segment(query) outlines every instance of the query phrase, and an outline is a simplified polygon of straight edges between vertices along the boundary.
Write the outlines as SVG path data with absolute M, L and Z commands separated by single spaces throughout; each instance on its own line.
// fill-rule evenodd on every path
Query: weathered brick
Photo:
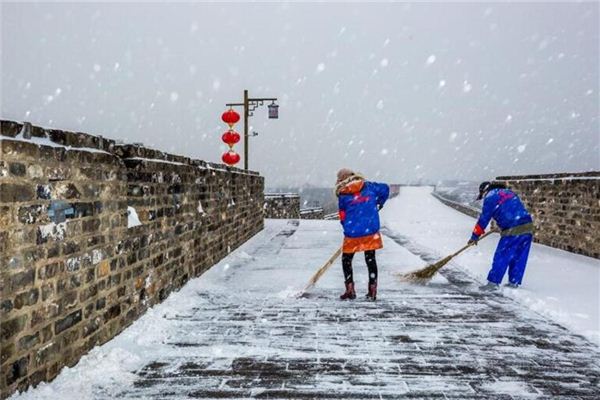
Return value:
M 11 358 L 12 358 L 15 353 L 15 344 L 12 342 L 3 342 L 0 346 L 0 364 L 4 364 L 5 362 Z
M 20 309 L 25 306 L 29 306 L 33 305 L 38 302 L 39 294 L 39 289 L 34 288 L 26 292 L 21 293 L 15 296 L 14 305 L 15 309 Z
M 27 176 L 31 179 L 39 179 L 44 177 L 43 173 L 44 173 L 43 169 L 40 165 L 36 164 L 32 164 L 27 167 Z
M 109 260 L 103 260 L 98 264 L 97 271 L 97 277 L 100 278 L 104 277 L 110 273 L 110 265 Z
M 48 341 L 53 337 L 53 333 L 52 324 L 49 324 L 40 331 L 41 337 L 41 342 L 44 343 Z
M 55 334 L 58 334 L 74 326 L 79 323 L 82 319 L 82 310 L 80 309 L 74 312 L 73 312 L 64 318 L 60 320 L 55 323 Z
M 45 255 L 44 249 L 39 247 L 34 247 L 36 248 L 31 248 L 23 251 L 23 256 L 24 260 L 27 265 L 31 265 L 35 264 L 40 260 L 44 259 Z
M 78 305 L 78 292 L 75 290 L 68 292 L 62 294 L 61 298 L 57 302 L 59 306 L 61 311 L 63 314 L 68 310 L 72 309 Z
M 54 277 L 61 269 L 63 267 L 61 263 L 56 262 L 51 264 L 45 265 L 39 268 L 38 271 L 38 278 L 43 280 L 44 279 L 50 279 Z
M 82 258 L 83 257 L 80 256 L 76 257 L 68 258 L 65 262 L 65 267 L 67 272 L 73 272 L 78 271 L 81 267 L 82 262 Z
M 52 244 L 54 245 L 47 246 L 46 253 L 46 257 L 50 259 L 53 258 L 58 257 L 61 253 L 61 248 L 60 244 Z
M 50 303 L 46 305 L 39 308 L 34 308 L 31 314 L 31 327 L 34 327 L 38 325 L 54 318 L 60 315 L 61 310 L 58 304 L 54 303 Z
M 21 378 L 27 376 L 28 370 L 28 364 L 29 362 L 28 357 L 23 357 L 12 364 L 8 375 L 6 379 L 8 385 L 11 385 Z
M 7 203 L 15 203 L 29 201 L 34 200 L 36 195 L 33 188 L 29 185 L 12 183 L 0 183 L 0 202 Z
M 82 246 L 78 243 L 74 241 L 68 241 L 63 244 L 62 249 L 62 253 L 65 257 L 66 256 L 73 254 L 80 251 Z
M 7 253 L 9 244 L 8 237 L 9 239 L 9 233 L 7 232 L 0 232 L 0 254 L 4 254 Z
M 23 163 L 10 163 L 9 166 L 9 173 L 15 176 L 24 176 L 26 172 L 26 167 Z
M 40 337 L 39 333 L 36 332 L 35 334 L 25 336 L 19 339 L 18 344 L 18 348 L 21 350 L 28 350 L 36 345 L 40 343 Z
M 35 269 L 28 269 L 30 270 L 23 271 L 10 276 L 7 280 L 8 284 L 7 286 L 10 291 L 16 291 L 20 289 L 24 288 L 33 284 L 35 280 Z
M 73 274 L 65 278 L 58 280 L 56 286 L 56 293 L 60 294 L 66 291 L 80 287 L 82 282 L 81 274 Z
M 2 299 L 4 300 L 0 301 L 0 312 L 1 310 L 4 315 L 9 312 L 14 308 L 13 303 L 11 299 Z
M 4 340 L 6 340 L 21 332 L 24 328 L 26 324 L 28 319 L 27 315 L 22 315 L 3 322 L 0 326 L 0 337 Z
M 12 214 L 12 208 L 9 206 L 0 206 L 0 227 L 5 227 L 9 225 L 10 224 L 13 217 Z
M 30 206 L 23 206 L 19 208 L 18 214 L 18 218 L 19 222 L 26 224 L 33 224 L 37 222 L 45 213 L 45 207 L 40 205 L 34 205 Z
M 51 281 L 50 283 L 46 283 L 42 285 L 41 289 L 42 297 L 42 301 L 44 301 L 44 302 L 50 298 L 55 294 L 55 290 L 54 285 Z
M 118 316 L 121 312 L 121 308 L 120 304 L 115 304 L 107 310 L 104 314 L 104 321 L 107 322 L 111 319 L 112 319 Z
M 60 347 L 56 342 L 52 342 L 45 346 L 44 346 L 36 352 L 35 358 L 35 362 L 36 366 L 46 365 L 53 357 L 59 354 Z
M 39 152 L 39 146 L 32 142 L 25 141 L 21 141 L 3 140 L 2 144 L 1 149 L 3 153 L 9 156 L 17 156 L 21 160 L 27 158 L 32 160 L 36 160 L 38 156 Z
M 98 330 L 102 323 L 100 316 L 89 321 L 84 327 L 82 331 L 82 337 L 87 337 Z
M 48 200 L 52 198 L 52 185 L 37 185 L 36 194 L 38 199 Z
M 99 299 L 96 302 L 96 310 L 100 310 L 104 308 L 106 304 L 106 298 L 104 297 Z

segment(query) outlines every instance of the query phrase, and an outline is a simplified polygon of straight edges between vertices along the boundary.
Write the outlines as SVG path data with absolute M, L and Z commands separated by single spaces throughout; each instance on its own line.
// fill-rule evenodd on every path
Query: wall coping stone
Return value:
M 588 179 L 593 178 L 600 179 L 600 171 L 586 171 L 588 172 L 572 173 L 560 173 L 548 174 L 526 175 L 505 176 L 501 176 L 494 178 L 498 181 L 530 180 L 555 180 L 560 179 L 564 180 L 573 179 Z
M 229 172 L 255 176 L 259 176 L 259 172 L 246 170 L 225 165 L 173 154 L 150 148 L 137 144 L 119 144 L 114 140 L 79 132 L 74 132 L 40 127 L 32 125 L 30 131 L 33 139 L 17 138 L 27 123 L 8 120 L 0 120 L 0 140 L 16 140 L 36 144 L 42 146 L 63 147 L 67 150 L 72 150 L 105 152 L 124 160 L 133 160 L 170 162 L 174 164 L 195 166 L 204 169 Z M 41 141 L 33 138 L 45 140 Z

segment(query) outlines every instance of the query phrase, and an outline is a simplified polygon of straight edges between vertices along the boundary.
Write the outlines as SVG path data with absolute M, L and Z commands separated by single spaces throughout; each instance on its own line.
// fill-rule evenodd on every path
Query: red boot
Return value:
M 376 300 L 377 290 L 377 283 L 373 283 L 375 284 L 369 284 L 368 288 L 368 292 L 366 296 L 368 300 L 374 301 Z
M 340 297 L 341 300 L 348 300 L 346 299 L 354 300 L 356 297 L 353 281 L 345 284 L 346 290 Z

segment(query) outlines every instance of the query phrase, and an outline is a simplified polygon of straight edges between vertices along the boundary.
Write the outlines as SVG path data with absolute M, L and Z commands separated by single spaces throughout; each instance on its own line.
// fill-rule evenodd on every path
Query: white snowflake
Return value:
M 472 90 L 472 86 L 469 82 L 465 80 L 463 83 L 463 92 L 466 93 L 470 92 Z

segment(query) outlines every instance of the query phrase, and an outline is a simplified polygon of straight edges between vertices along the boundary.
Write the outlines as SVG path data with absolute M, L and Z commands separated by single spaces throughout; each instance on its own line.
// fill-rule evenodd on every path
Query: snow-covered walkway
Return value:
M 399 283 L 394 274 L 421 266 L 434 252 L 445 253 L 454 242 L 431 246 L 418 235 L 417 222 L 411 218 L 413 230 L 402 231 L 399 220 L 391 215 L 415 200 L 424 201 L 430 197 L 423 189 L 408 189 L 386 206 L 384 215 L 387 227 L 384 250 L 378 253 L 380 268 L 380 295 L 376 304 L 363 299 L 366 286 L 366 268 L 361 256 L 356 258 L 355 272 L 360 298 L 349 303 L 336 300 L 342 289 L 342 272 L 338 261 L 305 299 L 294 296 L 312 274 L 340 245 L 341 233 L 338 221 L 268 221 L 265 230 L 201 277 L 192 281 L 146 314 L 118 337 L 84 357 L 77 366 L 63 371 L 55 381 L 16 397 L 22 399 L 182 399 L 191 398 L 348 399 L 446 398 L 463 399 L 569 398 L 596 399 L 600 396 L 600 369 L 598 347 L 502 293 L 484 295 L 477 290 L 478 282 L 455 266 L 450 266 L 427 287 Z M 423 223 L 437 211 L 434 203 L 421 205 L 433 208 L 431 215 L 425 212 Z M 455 237 L 461 245 L 468 230 Z M 482 258 L 489 249 L 481 246 Z

